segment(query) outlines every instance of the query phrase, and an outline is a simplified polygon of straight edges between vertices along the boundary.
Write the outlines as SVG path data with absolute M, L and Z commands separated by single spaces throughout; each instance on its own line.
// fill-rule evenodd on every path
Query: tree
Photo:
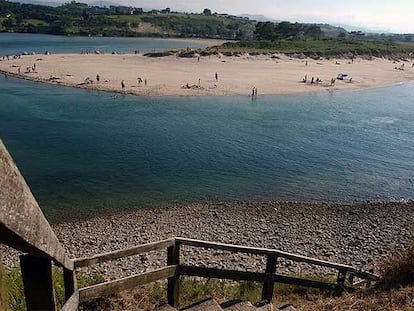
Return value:
M 210 9 L 206 8 L 205 10 L 204 8 L 203 14 L 207 16 L 211 16 L 212 15 L 212 11 Z
M 260 22 L 256 24 L 256 28 L 254 32 L 254 33 L 259 40 L 274 40 L 275 38 L 275 24 L 271 22 Z

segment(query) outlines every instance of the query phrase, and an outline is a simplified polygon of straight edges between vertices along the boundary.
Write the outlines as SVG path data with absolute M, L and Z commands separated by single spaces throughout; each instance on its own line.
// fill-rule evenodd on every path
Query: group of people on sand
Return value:
M 311 78 L 309 82 L 308 83 L 308 78 L 307 73 L 302 79 L 302 83 L 313 85 L 317 85 L 322 84 L 323 80 L 318 77 L 316 79 L 313 77 Z M 335 86 L 337 78 L 339 80 L 344 80 L 346 75 L 340 74 L 336 78 L 334 77 L 330 79 L 330 83 L 329 86 Z M 347 81 L 351 84 L 353 80 L 351 76 Z M 323 86 L 327 86 L 329 85 L 325 85 Z
M 144 86 L 147 86 L 147 79 L 143 79 L 140 77 L 138 77 L 137 80 L 138 86 L 142 86 L 142 83 L 144 83 Z
M 142 86 L 143 83 L 145 87 L 146 86 L 148 85 L 148 80 L 146 78 L 144 79 L 140 77 L 138 77 L 137 80 L 137 84 L 138 86 Z M 125 80 L 121 80 L 121 86 L 122 90 L 124 90 L 126 86 L 126 82 Z M 97 80 L 98 82 L 100 81 L 98 80 Z
M 316 84 L 317 86 L 320 83 L 322 83 L 322 81 L 318 76 L 316 79 L 313 77 L 312 77 L 309 83 L 312 85 Z M 302 83 L 308 83 L 308 77 L 306 73 L 305 75 L 302 79 Z
M 204 89 L 201 84 L 201 80 L 199 77 L 198 81 L 198 85 L 196 84 L 192 84 L 191 86 L 188 82 L 180 88 L 185 89 Z M 219 75 L 218 72 L 215 72 L 214 76 L 215 82 L 219 82 L 218 81 L 219 79 Z M 215 83 L 213 87 L 210 87 L 210 89 L 214 89 L 217 88 L 217 83 Z

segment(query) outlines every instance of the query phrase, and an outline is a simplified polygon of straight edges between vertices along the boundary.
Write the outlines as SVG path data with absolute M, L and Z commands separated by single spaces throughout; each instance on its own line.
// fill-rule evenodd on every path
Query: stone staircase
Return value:
M 254 304 L 252 304 L 249 302 L 238 300 L 234 300 L 226 302 L 221 304 L 217 303 L 214 299 L 210 298 L 206 298 L 206 299 L 199 301 L 181 309 L 177 309 L 168 305 L 164 305 L 156 309 L 155 311 L 292 311 L 296 310 L 292 305 L 287 303 L 279 305 L 277 307 L 272 304 L 265 301 Z

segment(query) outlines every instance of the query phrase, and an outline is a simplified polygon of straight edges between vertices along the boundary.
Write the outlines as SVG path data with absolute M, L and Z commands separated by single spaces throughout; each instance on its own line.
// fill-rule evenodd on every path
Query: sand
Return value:
M 173 56 L 154 58 L 132 54 L 58 54 L 54 55 L 27 55 L 20 58 L 0 61 L 0 71 L 16 75 L 22 78 L 50 83 L 146 96 L 203 96 L 242 95 L 249 96 L 252 92 L 253 87 L 257 87 L 258 95 L 272 95 L 355 89 L 386 86 L 414 80 L 414 69 L 411 62 L 405 62 L 404 70 L 397 70 L 404 62 L 396 62 L 391 60 L 375 58 L 371 60 L 358 58 L 352 62 L 348 59 L 318 60 L 292 59 L 285 55 L 267 56 L 268 55 L 254 56 L 229 57 L 213 55 L 199 58 L 180 58 Z M 340 72 L 348 74 L 347 80 L 336 80 L 335 86 L 330 86 L 330 79 L 337 77 Z M 312 77 L 321 79 L 323 83 L 310 83 Z M 87 77 L 93 80 L 93 84 L 83 84 Z M 308 79 L 307 83 L 300 82 L 306 75 Z M 121 80 L 125 80 L 125 89 L 121 87 Z M 142 83 L 138 84 L 138 77 L 142 78 Z M 183 88 L 188 83 L 191 89 Z M 99 73 L 100 81 L 95 80 Z M 218 81 L 214 78 L 217 71 Z

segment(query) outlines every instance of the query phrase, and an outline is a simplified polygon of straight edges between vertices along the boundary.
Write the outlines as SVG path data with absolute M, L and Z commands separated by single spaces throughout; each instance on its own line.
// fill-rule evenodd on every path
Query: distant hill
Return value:
M 328 24 L 317 24 L 315 25 L 319 26 L 324 33 L 325 37 L 334 38 L 336 38 L 343 34 L 347 35 L 348 33 L 349 32 L 345 29 L 341 27 L 335 26 Z
M 250 20 L 260 22 L 264 22 L 268 21 L 273 22 L 278 22 L 278 21 L 272 18 L 267 17 L 263 15 L 259 15 L 245 14 L 238 15 L 238 16 L 250 19 Z
M 111 6 L 118 6 L 121 4 L 114 2 L 110 1 L 107 1 L 103 0 L 105 1 L 93 1 L 89 3 L 89 6 L 103 7 L 108 8 Z
M 33 0 L 10 0 L 10 2 L 19 3 L 29 4 L 40 5 L 55 7 L 62 5 L 62 3 L 51 1 Z

